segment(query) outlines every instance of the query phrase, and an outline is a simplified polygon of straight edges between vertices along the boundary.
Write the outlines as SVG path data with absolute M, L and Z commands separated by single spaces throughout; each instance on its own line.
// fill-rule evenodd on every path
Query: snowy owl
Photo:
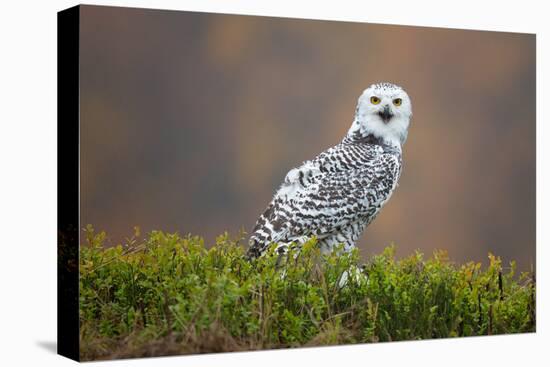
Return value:
M 330 252 L 335 245 L 343 244 L 346 252 L 352 248 L 364 230 L 375 218 L 384 204 L 388 201 L 396 187 L 402 168 L 402 147 L 407 137 L 412 111 L 410 98 L 402 88 L 389 82 L 370 85 L 359 97 L 352 126 L 339 144 L 326 150 L 313 159 L 306 161 L 299 167 L 290 170 L 265 211 L 259 218 L 252 232 L 247 253 L 249 258 L 260 257 L 272 243 L 277 246 L 276 251 L 282 255 L 290 244 L 300 245 L 313 236 L 317 237 L 322 253 Z

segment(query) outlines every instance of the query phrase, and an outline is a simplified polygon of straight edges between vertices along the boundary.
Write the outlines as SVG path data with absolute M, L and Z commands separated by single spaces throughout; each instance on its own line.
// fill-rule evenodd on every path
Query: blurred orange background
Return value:
M 521 270 L 528 270 L 535 261 L 535 35 L 523 34 L 199 13 L 108 7 L 81 6 L 81 222 L 107 232 L 112 245 L 131 235 L 136 224 L 145 232 L 155 229 L 203 235 L 209 243 L 226 229 L 235 236 L 242 227 L 249 232 L 289 169 L 340 141 L 351 124 L 358 95 L 373 82 L 388 81 L 403 86 L 412 99 L 414 115 L 404 150 L 404 168 L 398 189 L 358 243 L 364 259 L 395 241 L 398 256 L 408 255 L 416 249 L 429 254 L 435 249 L 447 249 L 452 261 L 485 261 L 489 251 L 501 256 L 505 262 L 516 259 Z

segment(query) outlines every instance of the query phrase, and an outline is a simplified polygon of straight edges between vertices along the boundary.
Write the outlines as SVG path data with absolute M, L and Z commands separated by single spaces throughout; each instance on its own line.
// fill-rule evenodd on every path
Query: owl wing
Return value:
M 312 160 L 304 161 L 302 165 L 289 171 L 286 176 L 280 191 L 277 193 L 287 194 L 289 190 L 296 188 L 304 188 L 309 186 L 332 174 L 345 173 L 363 168 L 365 165 L 374 164 L 373 162 L 384 150 L 378 146 L 372 145 L 363 145 L 360 149 L 352 144 L 347 144 L 342 143 L 330 148 L 320 154 Z
M 311 161 L 307 161 L 301 166 L 290 171 L 287 175 L 283 184 L 264 213 L 260 216 L 251 236 L 249 252 L 252 256 L 260 256 L 271 242 L 292 242 L 304 237 L 316 236 L 321 239 L 369 215 L 375 215 L 381 206 L 389 197 L 398 179 L 400 171 L 400 158 L 390 154 L 382 154 L 378 151 L 374 152 L 357 165 L 350 159 L 342 159 L 343 155 L 336 155 L 329 149 Z

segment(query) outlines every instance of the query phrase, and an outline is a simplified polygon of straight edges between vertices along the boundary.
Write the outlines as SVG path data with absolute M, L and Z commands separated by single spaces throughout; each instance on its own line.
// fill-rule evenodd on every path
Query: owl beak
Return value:
M 392 112 L 391 111 L 389 105 L 385 105 L 383 110 L 379 111 L 378 115 L 379 115 L 385 124 L 387 124 L 393 116 Z

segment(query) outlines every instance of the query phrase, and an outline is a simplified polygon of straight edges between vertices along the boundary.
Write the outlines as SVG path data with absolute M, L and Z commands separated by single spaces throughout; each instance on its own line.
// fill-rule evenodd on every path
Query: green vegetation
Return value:
M 489 255 L 490 264 L 486 270 L 474 262 L 459 266 L 450 262 L 443 251 L 426 260 L 419 252 L 401 260 L 395 260 L 393 246 L 371 259 L 359 269 L 359 253 L 321 255 L 311 239 L 299 254 L 292 252 L 277 265 L 277 255 L 270 255 L 253 262 L 243 259 L 244 247 L 224 235 L 218 238 L 215 245 L 207 250 L 201 238 L 153 232 L 141 239 L 139 231 L 123 246 L 103 248 L 105 233 L 95 234 L 90 226 L 86 230 L 87 243 L 80 247 L 80 330 L 81 356 L 83 360 L 309 346 L 529 332 L 535 331 L 535 287 L 533 274 L 514 275 L 514 264 L 504 272 L 499 258 Z

